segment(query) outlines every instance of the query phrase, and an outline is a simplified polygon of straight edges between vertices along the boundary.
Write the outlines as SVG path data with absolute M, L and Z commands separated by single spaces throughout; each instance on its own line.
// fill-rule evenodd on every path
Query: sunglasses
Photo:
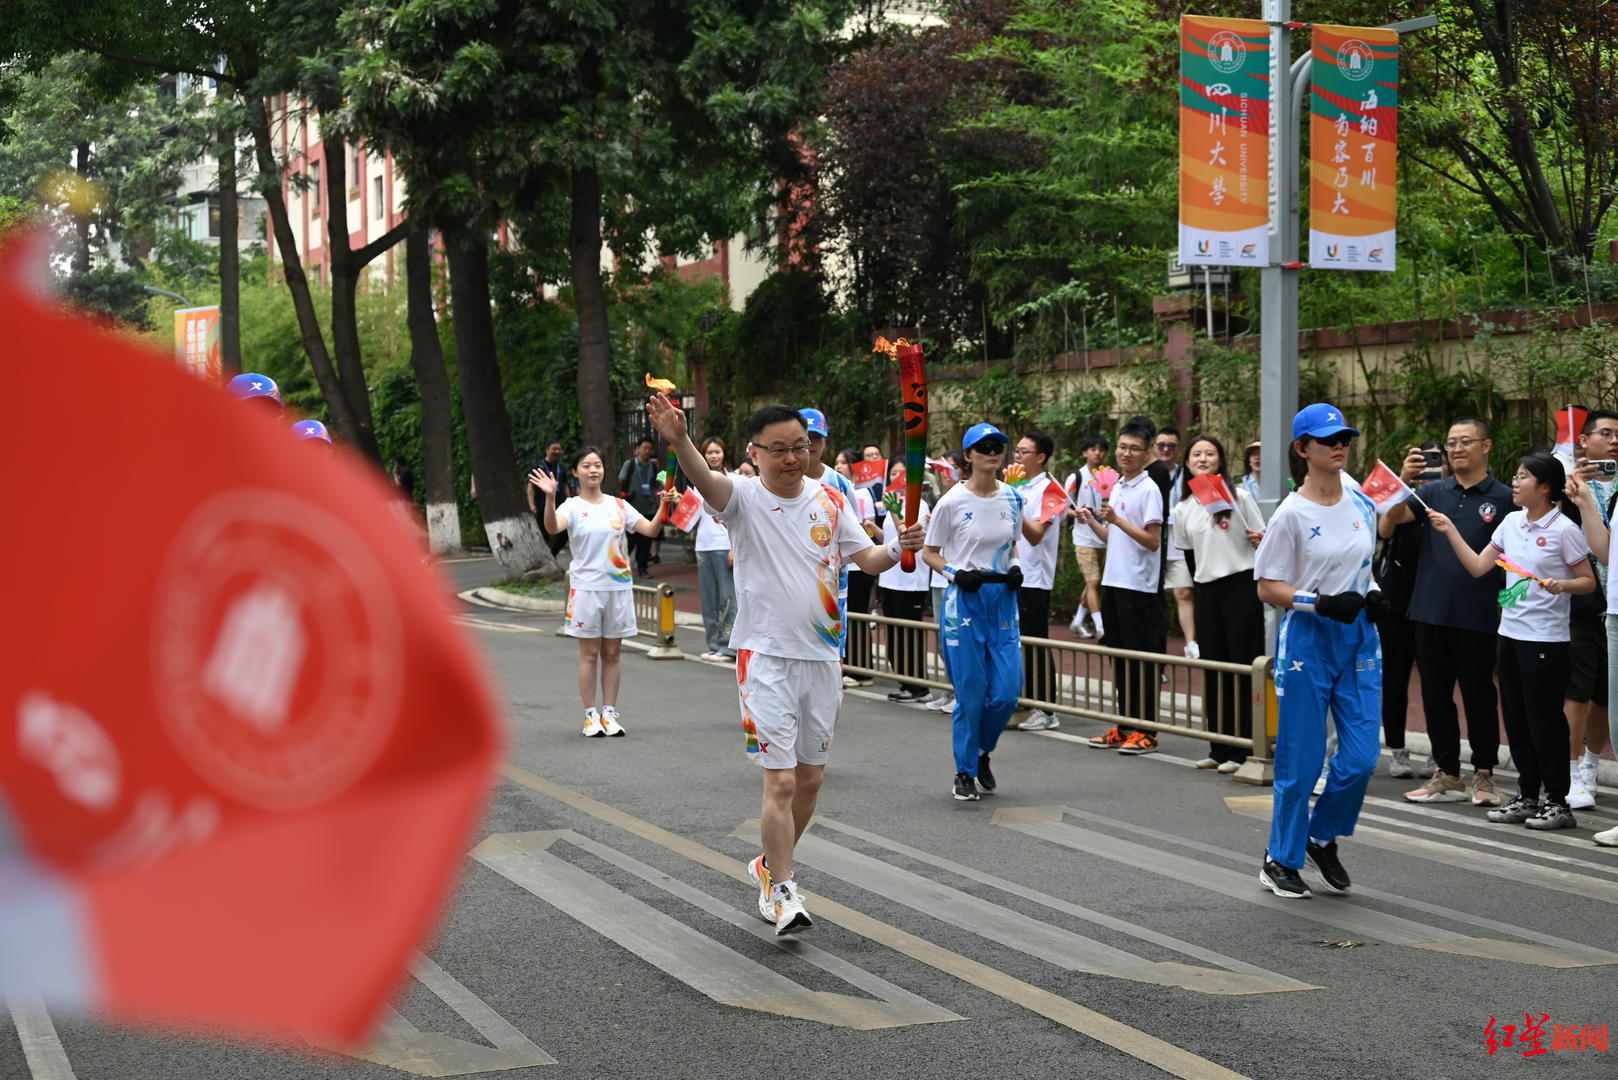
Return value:
M 1001 441 L 985 439 L 971 447 L 969 451 L 988 456 L 998 455 L 1004 452 L 1007 443 Z
M 1321 445 L 1334 448 L 1350 446 L 1354 437 L 1350 434 L 1341 432 L 1331 436 L 1323 437 L 1318 437 L 1314 440 Z

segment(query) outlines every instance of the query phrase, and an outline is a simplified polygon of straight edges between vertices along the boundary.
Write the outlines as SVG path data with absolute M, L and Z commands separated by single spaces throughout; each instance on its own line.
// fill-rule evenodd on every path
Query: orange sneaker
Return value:
M 1116 750 L 1124 744 L 1125 738 L 1118 727 L 1113 727 L 1101 735 L 1088 739 L 1088 745 L 1094 748 L 1111 749 Z
M 1119 754 L 1134 755 L 1153 753 L 1157 751 L 1158 745 L 1156 738 L 1148 733 L 1140 731 L 1134 731 L 1127 736 L 1121 745 L 1116 748 Z

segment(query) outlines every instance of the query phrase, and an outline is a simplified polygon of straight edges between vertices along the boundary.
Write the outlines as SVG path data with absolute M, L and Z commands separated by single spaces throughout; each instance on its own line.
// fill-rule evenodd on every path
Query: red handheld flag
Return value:
M 1379 514 L 1384 513 L 1413 495 L 1412 491 L 1393 470 L 1379 459 L 1375 467 L 1361 484 L 1361 492 L 1375 504 Z
M 1046 485 L 1042 496 L 1039 517 L 1039 522 L 1048 522 L 1060 517 L 1065 511 L 1069 504 L 1067 496 L 1061 485 L 1051 482 Z
M 0 879 L 27 884 L 0 890 L 0 940 L 18 942 L 20 926 L 37 928 L 0 961 L 0 984 L 119 1018 L 354 1046 L 375 1022 L 446 902 L 489 785 L 498 750 L 495 703 L 474 652 L 446 611 L 443 581 L 426 565 L 382 478 L 356 460 L 292 439 L 281 419 L 259 414 L 193 378 L 162 356 L 64 315 L 17 288 L 16 251 L 0 251 L 0 318 L 13 356 L 51 356 L 54 362 L 7 365 L 3 379 L 12 399 L 60 402 L 94 439 L 67 439 L 51 410 L 18 410 L 7 423 L 14 445 L 52 448 L 12 476 L 12 497 L 50 522 L 65 542 L 40 544 L 13 528 L 0 541 L 0 557 L 13 567 L 7 600 L 31 625 L 11 638 L 0 674 L 0 715 L 18 724 L 18 736 L 0 739 L 0 802 L 14 846 L 0 852 Z M 119 523 L 116 574 L 83 573 L 110 520 Z M 103 485 L 94 501 L 81 497 L 83 478 L 106 473 L 106 446 L 116 446 L 119 471 L 143 483 Z
M 856 487 L 869 487 L 881 482 L 886 478 L 888 464 L 886 460 L 861 460 L 850 463 L 850 469 Z
M 1222 478 L 1215 474 L 1206 474 L 1194 477 L 1188 481 L 1187 487 L 1210 515 L 1235 509 L 1235 499 Z
M 1573 456 L 1578 439 L 1588 415 L 1587 410 L 1573 405 L 1569 405 L 1557 412 L 1557 432 L 1554 451 L 1569 457 Z
M 701 508 L 702 498 L 695 488 L 688 488 L 676 505 L 670 517 L 670 523 L 677 529 L 681 531 L 689 531 L 696 519 Z

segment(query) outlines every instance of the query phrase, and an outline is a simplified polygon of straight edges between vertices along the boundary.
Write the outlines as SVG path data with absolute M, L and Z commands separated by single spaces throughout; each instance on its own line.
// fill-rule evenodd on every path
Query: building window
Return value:
M 309 162 L 307 169 L 307 175 L 309 179 L 309 193 L 310 205 L 312 209 L 318 209 L 320 205 L 321 194 L 320 187 L 320 162 Z
M 383 195 L 384 185 L 382 176 L 372 177 L 372 214 L 373 220 L 381 220 L 384 215 L 384 199 Z
M 216 196 L 209 196 L 207 204 L 207 236 L 218 239 L 222 234 L 221 227 L 221 215 L 220 198 Z

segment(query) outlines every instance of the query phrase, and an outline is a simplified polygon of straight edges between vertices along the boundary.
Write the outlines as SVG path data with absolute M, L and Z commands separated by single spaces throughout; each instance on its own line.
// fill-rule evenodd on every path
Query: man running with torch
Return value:
M 783 936 L 812 926 L 793 877 L 793 850 L 814 811 L 843 696 L 838 652 L 841 624 L 837 594 L 841 565 L 848 560 L 875 577 L 923 545 L 923 530 L 918 524 L 905 527 L 896 546 L 872 545 L 844 496 L 803 475 L 810 451 L 806 422 L 796 409 L 768 404 L 750 416 L 745 429 L 760 475 L 745 477 L 711 471 L 688 435 L 686 416 L 663 394 L 654 394 L 647 405 L 651 422 L 675 449 L 681 466 L 711 513 L 722 517 L 731 534 L 738 608 L 730 645 L 737 653 L 738 687 L 746 750 L 765 770 L 760 830 L 764 852 L 749 863 L 749 873 L 759 886 L 758 911 Z

